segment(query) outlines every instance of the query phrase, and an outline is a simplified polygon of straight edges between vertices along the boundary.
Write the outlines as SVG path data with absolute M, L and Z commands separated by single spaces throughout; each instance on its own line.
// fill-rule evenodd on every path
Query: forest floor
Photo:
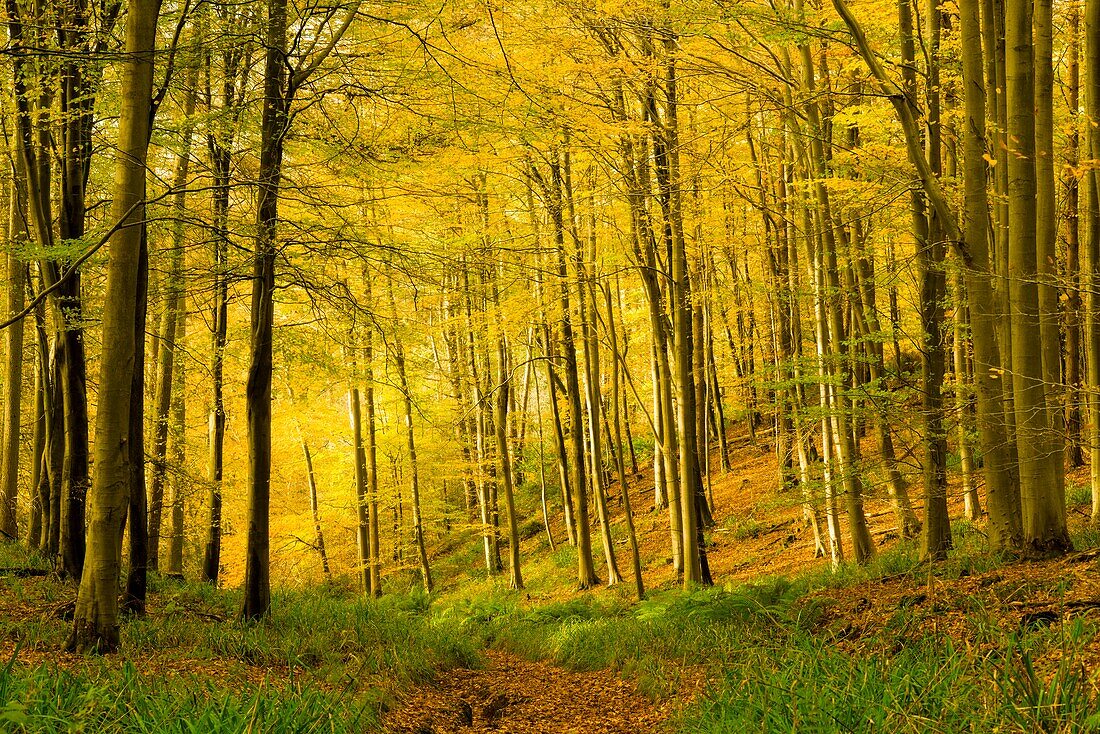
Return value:
M 527 661 L 507 652 L 489 651 L 483 668 L 451 670 L 433 685 L 416 688 L 403 698 L 402 705 L 386 716 L 386 731 L 414 734 L 472 734 L 476 732 L 499 732 L 511 734 L 628 734 L 659 731 L 671 716 L 673 704 L 668 701 L 657 703 L 639 694 L 634 686 L 609 671 L 572 672 L 541 661 Z
M 933 567 L 918 563 L 916 541 L 901 538 L 881 477 L 867 476 L 865 509 L 879 555 L 868 567 L 829 571 L 829 560 L 818 555 L 799 495 L 779 492 L 777 459 L 766 445 L 741 432 L 730 437 L 730 466 L 723 470 L 715 453 L 710 487 L 716 523 L 708 535 L 709 566 L 720 589 L 735 596 L 740 588 L 793 581 L 798 588 L 779 613 L 805 627 L 816 644 L 827 643 L 847 660 L 888 665 L 908 648 L 922 649 L 930 643 L 961 651 L 970 675 L 1001 677 L 1002 684 L 1033 692 L 1038 709 L 1064 707 L 1054 720 L 1074 707 L 1044 698 L 1077 693 L 1094 705 L 1100 683 L 1100 551 L 1084 550 L 1054 561 L 1003 562 L 986 554 L 983 525 L 962 520 L 954 522 L 955 548 L 948 562 Z M 703 731 L 707 725 L 692 721 L 691 711 L 711 708 L 730 667 L 719 661 L 694 667 L 681 660 L 677 671 L 663 670 L 656 684 L 638 661 L 653 659 L 639 651 L 590 656 L 563 650 L 578 642 L 531 643 L 522 631 L 516 639 L 492 639 L 488 668 L 461 671 L 410 692 L 401 706 L 385 718 L 387 731 L 416 733 L 462 731 L 627 732 L 660 730 Z M 620 520 L 612 529 L 624 584 L 592 593 L 570 590 L 568 581 L 575 555 L 561 550 L 566 529 L 559 522 L 551 526 L 560 557 L 558 567 L 527 572 L 528 588 L 505 613 L 551 636 L 589 619 L 586 611 L 573 618 L 579 598 L 593 599 L 614 600 L 628 599 L 632 586 L 625 529 Z M 646 467 L 629 481 L 647 589 L 652 597 L 675 592 L 677 583 L 668 554 L 667 516 L 653 507 L 652 470 Z M 1067 472 L 1071 527 L 1079 548 L 1096 548 L 1098 538 L 1087 522 L 1087 468 Z M 1050 724 L 1044 716 L 1006 704 L 996 722 L 1023 731 Z M 964 514 L 958 472 L 950 473 L 949 504 L 953 518 Z M 498 715 L 478 718 L 486 691 L 505 690 Z M 524 558 L 547 554 L 550 546 L 543 534 L 525 540 Z M 920 475 L 908 476 L 914 510 L 921 517 Z M 543 658 L 585 671 L 606 663 L 585 682 Z M 593 532 L 593 550 L 602 579 L 607 572 L 598 534 Z M 623 514 L 615 484 L 610 487 L 614 515 Z M 548 624 L 539 610 L 562 605 Z M 917 730 L 955 731 L 949 724 L 940 729 L 928 723 Z M 862 450 L 873 458 L 876 447 L 868 440 Z M 842 514 L 843 544 L 848 545 L 848 526 Z M 479 574 L 472 566 L 459 586 Z M 992 662 L 978 674 L 976 661 Z M 687 604 L 685 612 L 707 615 Z M 590 643 L 604 644 L 597 633 Z
M 506 574 L 486 577 L 476 532 L 457 545 L 442 533 L 434 538 L 433 561 L 442 588 L 430 597 L 417 590 L 408 570 L 386 577 L 389 593 L 380 601 L 366 600 L 345 580 L 303 589 L 276 589 L 271 616 L 260 626 L 235 622 L 239 592 L 152 577 L 148 615 L 124 622 L 122 655 L 93 659 L 60 652 L 70 624 L 72 586 L 45 573 L 48 566 L 11 545 L 0 545 L 0 664 L 0 731 L 269 731 L 332 732 L 382 730 L 399 734 L 504 732 L 622 734 L 634 732 L 847 731 L 1100 731 L 1100 536 L 1087 525 L 1087 475 L 1080 469 L 1066 479 L 1072 530 L 1079 551 L 1059 560 L 1008 563 L 987 554 L 981 523 L 953 522 L 955 548 L 943 564 L 920 565 L 915 541 L 898 538 L 893 513 L 871 475 L 866 506 L 879 553 L 869 565 L 833 569 L 817 555 L 798 497 L 778 491 L 775 455 L 743 434 L 731 437 L 730 470 L 712 472 L 716 524 L 708 538 L 715 588 L 681 591 L 670 566 L 666 513 L 653 509 L 652 474 L 644 469 L 630 482 L 648 598 L 637 603 L 631 582 L 580 592 L 574 588 L 576 557 L 558 520 L 550 527 L 558 543 L 552 551 L 543 527 L 530 523 L 522 551 L 526 589 L 509 591 Z M 623 578 L 632 577 L 622 519 L 611 528 Z M 518 498 L 527 517 L 539 517 L 537 488 L 527 486 Z M 598 573 L 608 578 L 598 532 L 592 533 Z M 950 505 L 961 516 L 961 495 L 953 475 Z

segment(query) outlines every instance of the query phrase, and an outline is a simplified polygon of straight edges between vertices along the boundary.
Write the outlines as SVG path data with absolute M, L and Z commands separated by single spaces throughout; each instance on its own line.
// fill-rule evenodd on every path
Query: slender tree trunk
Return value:
M 2 429 L 3 443 L 0 461 L 0 531 L 8 541 L 18 539 L 17 506 L 23 370 L 24 321 L 19 319 L 5 330 L 5 355 L 6 367 L 3 391 L 4 416 Z M 6 315 L 11 316 L 19 313 L 23 308 L 26 285 L 26 265 L 20 259 L 18 249 L 26 245 L 26 232 L 20 184 L 16 182 L 10 185 L 9 240 L 6 257 L 7 283 Z M 32 484 L 32 493 L 38 488 Z
M 589 258 L 594 259 L 595 235 L 594 214 L 590 224 L 591 231 L 588 246 L 590 252 L 586 255 L 584 246 L 578 237 L 575 264 L 577 273 L 578 299 L 583 357 L 585 365 L 584 374 L 585 398 L 588 414 L 589 472 L 593 496 L 596 507 L 607 571 L 607 584 L 612 587 L 622 580 L 618 565 L 610 530 L 610 520 L 603 466 L 603 454 L 601 446 L 600 427 L 602 415 L 602 402 L 600 394 L 600 356 L 594 323 L 597 317 L 596 304 L 589 266 L 595 267 Z M 572 201 L 570 170 L 566 166 L 565 175 L 567 201 Z
M 36 332 L 34 360 L 34 420 L 31 459 L 31 481 L 29 486 L 33 496 L 33 503 L 38 512 L 32 512 L 32 520 L 28 528 L 27 546 L 48 556 L 48 531 L 51 521 L 51 504 L 50 489 L 46 467 L 46 424 L 47 420 L 46 393 L 48 386 L 48 358 L 44 358 L 47 352 L 45 342 L 39 342 Z M 39 519 L 36 525 L 35 516 Z
M 607 328 L 612 356 L 611 376 L 612 386 L 611 404 L 613 408 L 615 432 L 615 441 L 621 445 L 621 418 L 619 414 L 620 392 L 619 340 L 610 286 L 605 286 L 603 290 L 607 315 Z M 631 552 L 636 594 L 640 601 L 645 593 L 639 549 L 634 523 L 629 490 L 626 480 L 624 462 L 620 461 L 617 465 L 618 482 L 622 497 L 629 543 Z
M 131 478 L 129 443 L 131 428 L 131 395 L 137 350 L 135 342 L 138 304 L 144 213 L 146 162 L 150 133 L 154 51 L 159 4 L 156 0 L 133 0 L 129 5 L 125 36 L 126 59 L 123 63 L 121 97 L 123 101 L 118 131 L 119 151 L 116 160 L 114 211 L 115 220 L 132 223 L 111 236 L 106 298 L 103 319 L 103 342 L 114 347 L 104 353 L 100 371 L 99 398 L 96 421 L 95 468 L 88 532 L 89 555 L 84 564 L 74 615 L 73 631 L 65 647 L 77 651 L 113 652 L 119 647 L 118 593 L 121 562 L 122 525 L 129 497 Z
M 50 379 L 50 398 L 47 404 L 47 435 L 46 452 L 43 459 L 50 488 L 51 505 L 48 552 L 51 558 L 61 558 L 61 549 L 62 527 L 64 519 L 63 505 L 65 500 L 63 490 L 64 432 L 63 397 L 59 394 L 63 357 L 62 347 L 57 339 L 51 343 L 48 366 Z
M 425 589 L 430 594 L 433 590 L 433 582 L 427 554 L 422 521 L 419 482 L 419 468 L 416 449 L 413 419 L 413 403 L 407 375 L 405 353 L 400 339 L 396 334 L 391 336 L 393 344 L 393 356 L 399 379 L 399 388 L 403 397 L 405 430 L 410 470 L 410 497 L 412 508 L 414 538 L 420 567 L 421 578 Z M 392 314 L 396 321 L 397 315 L 392 279 L 389 285 L 389 292 Z M 517 543 L 513 552 L 519 553 Z M 513 570 L 513 574 L 518 573 L 518 567 Z M 521 578 L 519 584 L 518 588 L 523 587 Z
M 149 561 L 148 500 L 145 476 L 145 336 L 147 331 L 148 279 L 147 225 L 143 222 L 141 226 L 141 243 L 134 332 L 134 361 L 132 387 L 130 392 L 129 435 L 128 447 L 130 480 L 127 525 L 129 532 L 129 564 L 122 604 L 123 611 L 137 615 L 145 615 Z
M 1092 494 L 1092 523 L 1100 523 L 1100 169 L 1093 167 L 1086 172 L 1088 219 L 1083 287 L 1085 291 L 1085 349 L 1087 362 L 1086 381 L 1090 475 Z M 1100 159 L 1100 130 L 1095 123 L 1100 117 L 1100 0 L 1086 0 L 1085 11 L 1086 66 L 1085 70 L 1086 88 L 1088 154 L 1094 160 Z
M 576 525 L 578 557 L 578 587 L 585 590 L 599 583 L 594 567 L 591 546 L 590 526 L 585 472 L 586 462 L 583 432 L 583 417 L 577 355 L 574 340 L 564 237 L 565 232 L 563 218 L 561 164 L 556 160 L 551 164 L 550 211 L 554 231 L 560 289 L 561 314 L 560 335 L 565 372 L 565 384 L 569 409 L 569 424 L 572 478 L 571 485 L 574 502 L 574 521 Z
M 227 342 L 228 312 L 229 245 L 228 220 L 231 160 L 228 143 L 223 144 L 212 135 L 207 138 L 212 160 L 213 178 L 212 206 L 213 221 L 211 234 L 214 258 L 213 293 L 214 303 L 211 315 L 212 337 L 211 379 L 212 401 L 208 429 L 208 518 L 205 528 L 205 540 L 201 579 L 216 586 L 220 576 L 222 527 L 222 484 L 224 469 L 224 452 L 226 417 L 224 394 L 224 361 Z
M 373 330 L 368 328 L 365 335 L 363 349 L 364 373 L 364 387 L 363 394 L 366 412 L 366 452 L 368 485 L 367 490 L 368 503 L 369 543 L 368 563 L 369 567 L 369 589 L 372 596 L 377 599 L 382 596 L 380 542 L 379 494 L 376 418 L 373 363 L 374 359 Z M 373 303 L 370 277 L 364 278 L 366 290 L 366 301 L 368 305 Z
M 312 457 L 308 444 L 302 435 L 301 440 L 302 450 L 306 468 L 311 514 L 314 525 L 315 537 L 315 545 L 321 561 L 323 572 L 326 578 L 332 577 L 322 529 L 319 512 L 318 492 Z
M 555 541 L 549 518 L 545 472 L 544 437 L 541 404 L 541 391 L 536 384 L 535 392 L 537 429 L 538 433 L 539 447 L 538 451 L 540 492 L 541 506 L 544 526 L 550 551 L 553 553 L 556 549 Z
M 693 357 L 692 292 L 684 234 L 681 203 L 677 109 L 678 105 L 676 57 L 678 42 L 675 34 L 666 31 L 664 44 L 667 56 L 664 71 L 665 115 L 665 155 L 667 159 L 667 180 L 660 182 L 668 201 L 668 224 L 671 230 L 671 270 L 670 274 L 673 339 L 674 373 L 678 388 L 676 411 L 676 431 L 679 444 L 679 468 L 683 555 L 683 584 L 688 588 L 703 581 L 700 553 L 696 494 L 702 491 L 699 471 L 698 438 L 696 431 L 696 391 L 692 361 Z
M 553 369 L 553 353 L 547 353 L 546 365 L 548 380 L 548 394 L 555 449 L 557 454 L 557 462 L 563 505 L 563 511 L 568 540 L 570 545 L 577 546 L 576 526 L 573 509 L 573 493 L 571 489 L 568 458 L 568 449 L 566 444 L 558 402 L 556 383 L 558 379 Z M 545 336 L 545 340 L 549 343 L 551 336 L 547 327 Z
M 271 462 L 272 349 L 278 204 L 284 138 L 287 130 L 290 97 L 286 88 L 287 0 L 269 0 L 265 37 L 264 101 L 261 133 L 254 268 L 252 282 L 250 361 L 246 391 L 249 458 L 247 533 L 241 619 L 254 620 L 265 616 L 270 606 L 270 536 L 269 525 Z
M 169 506 L 171 515 L 171 521 L 168 548 L 168 577 L 183 579 L 183 554 L 185 523 L 185 508 L 184 504 L 187 446 L 186 425 L 186 388 L 184 350 L 187 328 L 187 307 L 185 302 L 181 302 L 177 315 L 178 319 L 175 335 L 176 346 L 173 378 L 176 384 L 173 389 L 172 414 L 170 433 L 172 461 L 176 469 L 171 478 Z
M 964 281 L 973 343 L 977 425 L 987 491 L 988 533 L 993 550 L 1013 550 L 1020 543 L 1019 494 L 1014 478 L 1003 399 L 1005 392 L 1001 357 L 996 344 L 996 306 L 991 270 L 987 183 L 986 114 L 984 72 L 996 77 L 996 69 L 982 64 L 983 41 L 978 0 L 961 0 L 960 12 L 966 119 L 964 126 L 965 251 L 962 258 L 967 267 Z
M 1062 353 L 1059 313 L 1057 238 L 1058 213 L 1056 203 L 1054 146 L 1054 77 L 1052 0 L 1035 0 L 1033 21 L 1034 65 L 1034 109 L 1036 198 L 1034 202 L 1034 215 L 1036 222 L 1036 268 L 1038 295 L 1040 335 L 1042 346 L 1042 376 L 1050 427 L 1047 439 L 1047 451 L 1054 475 L 1055 483 L 1053 502 L 1059 506 L 1062 519 L 1055 522 L 1064 526 L 1065 484 L 1065 421 L 1062 370 Z
M 167 475 L 167 452 L 173 385 L 173 370 L 177 361 L 176 331 L 184 295 L 183 271 L 184 257 L 184 218 L 187 212 L 187 196 L 186 187 L 189 177 L 193 128 L 191 120 L 195 112 L 199 69 L 197 63 L 189 70 L 186 87 L 183 140 L 172 185 L 176 193 L 173 200 L 173 214 L 175 219 L 172 230 L 169 270 L 166 281 L 166 300 L 160 332 L 161 347 L 157 353 L 154 402 L 153 465 L 149 496 L 148 521 L 149 554 L 148 563 L 150 569 L 158 571 L 164 491 Z
M 348 390 L 349 421 L 352 433 L 357 518 L 356 541 L 359 574 L 363 593 L 369 596 L 372 592 L 370 553 L 371 538 L 370 529 L 370 515 L 368 493 L 368 475 L 366 451 L 363 438 L 360 393 L 354 375 Z M 353 356 L 351 361 L 354 370 L 355 361 Z
M 920 286 L 920 312 L 922 331 L 921 366 L 924 462 L 923 471 L 925 501 L 922 556 L 933 561 L 944 560 L 952 544 L 950 523 L 948 514 L 946 464 L 947 446 L 943 418 L 943 387 L 946 357 L 944 344 L 943 305 L 945 294 L 945 227 L 935 207 L 925 207 L 925 196 L 919 195 L 914 202 L 914 216 Z M 937 0 L 929 0 L 926 9 L 929 42 L 928 97 L 928 115 L 926 147 L 929 168 L 934 176 L 942 175 L 940 100 L 940 64 L 941 10 Z
M 487 477 L 489 428 L 488 407 L 486 402 L 478 368 L 477 341 L 473 318 L 473 303 L 474 295 L 471 289 L 469 263 L 463 258 L 462 278 L 463 282 L 466 338 L 465 360 L 468 366 L 475 439 L 476 477 L 477 497 L 480 515 L 484 557 L 487 573 L 492 575 L 501 570 L 496 529 L 493 519 L 493 496 L 492 479 Z
M 953 356 L 955 379 L 955 397 L 959 438 L 960 474 L 964 504 L 964 514 L 968 520 L 977 521 L 982 514 L 977 488 L 974 482 L 974 459 L 970 436 L 972 426 L 973 410 L 970 386 L 972 382 L 967 357 L 967 334 L 969 326 L 965 302 L 966 296 L 961 271 L 957 269 L 954 274 L 954 341 Z
M 1066 144 L 1064 181 L 1065 262 L 1066 278 L 1064 319 L 1065 331 L 1065 411 L 1067 460 L 1073 469 L 1085 465 L 1081 442 L 1082 418 L 1081 404 L 1085 399 L 1082 394 L 1081 311 L 1080 215 L 1080 104 L 1080 3 L 1072 3 L 1069 8 L 1069 36 L 1067 54 L 1067 88 L 1069 120 Z
M 654 509 L 659 511 L 665 509 L 669 505 L 666 490 L 666 480 L 664 474 L 666 463 L 663 446 L 665 442 L 664 435 L 664 424 L 663 401 L 658 388 L 661 384 L 657 360 L 656 345 L 651 343 L 650 348 L 653 392 L 654 436 L 653 446 L 654 494 Z M 678 548 L 678 540 L 673 546 Z
M 498 388 L 496 400 L 495 434 L 505 496 L 505 506 L 507 514 L 509 538 L 510 588 L 521 590 L 524 586 L 520 563 L 520 537 L 514 497 L 512 462 L 508 441 L 508 406 L 511 378 L 508 372 L 507 345 L 501 324 L 497 347 L 498 365 Z

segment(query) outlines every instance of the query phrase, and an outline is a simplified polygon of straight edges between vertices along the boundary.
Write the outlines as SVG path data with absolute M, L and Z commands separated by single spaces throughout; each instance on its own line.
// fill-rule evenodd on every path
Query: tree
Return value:
M 212 121 L 206 139 L 212 173 L 212 219 L 210 229 L 213 252 L 213 283 L 214 301 L 209 321 L 212 333 L 211 377 L 212 395 L 208 434 L 208 516 L 201 574 L 202 580 L 217 585 L 221 569 L 222 515 L 222 491 L 226 418 L 224 387 L 224 365 L 227 340 L 230 267 L 229 263 L 230 237 L 228 228 L 233 144 L 244 107 L 244 86 L 252 66 L 252 46 L 249 42 L 231 45 L 221 51 L 222 89 L 220 115 Z M 247 28 L 252 24 L 251 11 L 236 12 L 228 3 L 217 5 L 219 20 L 224 24 L 240 24 Z M 206 59 L 206 76 L 205 104 L 208 111 L 213 114 L 214 96 L 209 84 L 212 64 L 209 55 Z
M 185 88 L 183 139 L 173 180 L 173 188 L 176 192 L 173 203 L 175 222 L 171 230 L 170 263 L 165 285 L 167 296 L 159 332 L 161 345 L 156 365 L 153 431 L 153 467 L 148 510 L 149 568 L 158 571 L 164 490 L 167 478 L 167 460 L 170 422 L 173 402 L 174 370 L 179 360 L 177 345 L 177 330 L 184 306 L 185 286 L 183 279 L 184 241 L 184 220 L 187 204 L 187 185 L 190 171 L 193 124 L 192 120 L 196 107 L 199 70 L 196 63 L 188 70 Z
M 421 577 L 426 592 L 432 593 L 433 585 L 424 536 L 420 496 L 419 467 L 417 457 L 413 417 L 413 400 L 408 379 L 404 347 L 399 336 L 394 333 L 392 345 L 393 358 L 397 370 L 399 382 L 398 386 L 402 395 L 404 411 L 404 423 L 409 463 L 410 487 L 410 499 L 412 506 L 414 541 L 416 547 Z M 397 320 L 396 304 L 393 292 L 392 277 L 389 282 L 389 294 L 393 319 Z M 510 483 L 510 475 L 505 479 Z M 503 429 L 498 426 L 498 432 Z
M 19 319 L 5 330 L 5 376 L 3 388 L 4 415 L 2 432 L 3 442 L 0 466 L 0 532 L 8 540 L 18 539 L 18 527 L 16 515 L 21 419 L 24 333 L 23 320 Z M 26 241 L 26 229 L 24 223 L 25 205 L 25 192 L 20 190 L 19 173 L 16 169 L 9 190 L 9 209 L 8 232 L 10 244 L 6 254 L 7 294 L 6 312 L 8 316 L 18 315 L 23 309 L 27 269 L 19 251 Z
M 250 359 L 247 390 L 247 416 L 249 431 L 248 537 L 246 554 L 242 619 L 257 619 L 266 615 L 270 605 L 270 544 L 269 521 L 271 458 L 272 361 L 277 215 L 284 141 L 289 123 L 290 96 L 286 88 L 287 44 L 287 0 L 268 0 L 265 30 L 264 94 L 258 200 L 252 288 Z
M 1090 476 L 1092 492 L 1092 522 L 1100 522 L 1100 314 L 1100 216 L 1100 171 L 1093 167 L 1085 173 L 1088 207 L 1088 223 L 1082 287 L 1085 291 L 1085 321 L 1086 385 L 1089 427 L 1090 465 Z M 1088 120 L 1100 120 L 1100 0 L 1087 0 L 1085 7 L 1086 71 L 1086 107 Z M 1100 132 L 1094 124 L 1088 124 L 1086 133 L 1089 155 L 1095 160 L 1100 158 Z
M 122 76 L 122 108 L 119 124 L 114 215 L 121 226 L 111 237 L 107 288 L 103 321 L 104 342 L 114 347 L 104 355 L 100 372 L 100 398 L 96 421 L 95 465 L 88 531 L 89 555 L 83 568 L 74 617 L 74 626 L 66 647 L 74 651 L 113 652 L 119 647 L 118 588 L 121 563 L 122 524 L 129 498 L 132 456 L 129 451 L 131 395 L 137 349 L 134 326 L 137 320 L 141 257 L 146 188 L 145 164 L 150 138 L 154 56 L 159 0 L 132 0 L 126 23 L 126 56 Z
M 288 0 L 269 0 L 265 28 L 264 102 L 262 115 L 251 316 L 250 362 L 247 389 L 247 418 L 249 430 L 249 504 L 242 619 L 256 620 L 266 615 L 270 605 L 270 516 L 272 385 L 272 346 L 274 318 L 275 266 L 277 251 L 278 205 L 284 149 L 290 122 L 290 108 L 297 92 L 335 47 L 353 20 L 358 6 L 354 4 L 339 27 L 331 29 L 329 43 L 322 47 L 299 68 L 292 67 L 288 75 L 287 22 Z
M 1008 239 L 1012 342 L 1011 359 L 1017 446 L 1019 462 L 1023 540 L 1027 551 L 1039 554 L 1064 551 L 1070 547 L 1058 477 L 1063 453 L 1052 453 L 1053 431 L 1043 371 L 1044 339 L 1037 274 L 1036 165 L 1036 120 L 1033 114 L 1034 98 L 1034 76 L 1031 8 L 1026 3 L 1010 2 L 1006 4 L 1006 15 L 1008 138 L 1011 142 L 1008 152 Z

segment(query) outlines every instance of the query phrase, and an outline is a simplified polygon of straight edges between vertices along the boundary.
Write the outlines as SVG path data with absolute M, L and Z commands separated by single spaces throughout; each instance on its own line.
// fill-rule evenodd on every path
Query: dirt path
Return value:
M 477 732 L 495 732 L 521 734 L 630 734 L 668 731 L 667 722 L 673 712 L 673 703 L 655 704 L 637 692 L 634 686 L 608 671 L 580 673 L 570 672 L 546 663 L 526 661 L 506 653 L 489 651 L 487 666 L 481 670 L 458 669 L 444 674 L 436 684 L 414 690 L 386 717 L 384 730 L 395 734 L 470 734 Z

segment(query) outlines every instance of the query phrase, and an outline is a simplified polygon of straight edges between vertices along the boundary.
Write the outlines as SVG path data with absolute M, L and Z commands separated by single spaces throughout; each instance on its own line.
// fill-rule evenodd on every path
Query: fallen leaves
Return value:
M 385 730 L 394 734 L 473 734 L 478 731 L 523 734 L 627 734 L 662 731 L 673 712 L 673 702 L 655 704 L 635 690 L 634 686 L 609 671 L 571 672 L 546 663 L 526 661 L 508 653 L 489 651 L 487 667 L 480 670 L 461 669 L 447 672 L 436 684 L 415 689 L 404 697 L 400 706 L 385 717 Z

